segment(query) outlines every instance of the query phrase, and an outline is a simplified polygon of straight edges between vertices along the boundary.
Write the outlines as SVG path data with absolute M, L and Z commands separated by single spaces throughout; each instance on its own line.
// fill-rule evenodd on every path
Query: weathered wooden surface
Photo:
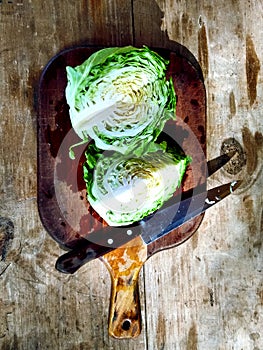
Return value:
M 263 91 L 262 68 L 263 48 L 262 37 L 263 1 L 211 1 L 143 0 L 54 1 L 2 0 L 0 4 L 0 70 L 1 152 L 0 255 L 0 349 L 9 349 L 180 349 L 258 350 L 263 348 L 262 331 L 262 310 L 263 298 L 262 275 L 262 145 Z M 207 92 L 208 138 L 207 144 L 208 158 L 219 155 L 223 141 L 234 137 L 245 150 L 246 162 L 237 175 L 231 174 L 225 170 L 214 176 L 208 184 L 212 186 L 232 180 L 236 175 L 246 180 L 242 189 L 206 214 L 198 233 L 182 246 L 156 254 L 145 264 L 140 279 L 140 295 L 144 330 L 136 340 L 116 340 L 109 337 L 107 332 L 110 289 L 110 275 L 100 261 L 94 261 L 72 276 L 61 275 L 54 268 L 55 261 L 62 251 L 43 229 L 38 214 L 36 198 L 36 111 L 34 103 L 34 94 L 41 71 L 50 58 L 64 48 L 85 43 L 103 45 L 147 44 L 153 46 L 165 46 L 169 39 L 185 45 L 198 58 L 204 73 Z

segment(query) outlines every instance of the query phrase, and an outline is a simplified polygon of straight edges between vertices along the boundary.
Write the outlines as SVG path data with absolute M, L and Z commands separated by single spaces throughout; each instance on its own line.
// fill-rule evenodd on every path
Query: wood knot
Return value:
M 229 162 L 225 165 L 225 169 L 229 174 L 234 175 L 238 174 L 246 164 L 246 157 L 242 147 L 238 141 L 233 138 L 229 138 L 224 140 L 221 146 L 221 154 L 226 154 L 232 157 Z
M 2 217 L 0 217 L 0 253 L 1 261 L 5 261 L 9 248 L 10 250 L 12 239 L 13 241 L 14 235 L 14 225 L 12 221 L 8 218 Z

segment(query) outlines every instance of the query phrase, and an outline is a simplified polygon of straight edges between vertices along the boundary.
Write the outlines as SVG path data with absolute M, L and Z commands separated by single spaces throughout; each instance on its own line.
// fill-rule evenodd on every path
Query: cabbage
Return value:
M 167 120 L 175 118 L 176 98 L 172 79 L 167 79 L 166 72 L 169 62 L 147 47 L 137 48 L 127 46 L 121 47 L 106 48 L 92 54 L 85 62 L 78 66 L 66 68 L 68 81 L 65 92 L 72 126 L 78 136 L 82 139 L 81 143 L 90 142 L 85 152 L 86 160 L 83 166 L 83 176 L 86 183 L 88 201 L 93 208 L 109 225 L 116 226 L 127 225 L 140 220 L 159 209 L 165 201 L 172 197 L 175 191 L 180 185 L 187 166 L 191 160 L 173 142 L 173 146 L 158 138 Z M 74 156 L 72 149 L 73 145 L 70 150 L 70 156 Z
M 85 153 L 86 157 L 86 161 L 83 166 L 84 174 L 87 190 L 87 198 L 90 204 L 97 213 L 106 221 L 108 225 L 114 226 L 127 225 L 140 220 L 160 208 L 173 194 L 181 182 L 187 166 L 191 160 L 190 156 L 185 156 L 177 146 L 168 147 L 166 141 L 160 144 L 150 143 L 144 154 L 139 157 L 133 153 L 123 155 L 118 152 L 110 151 L 103 151 L 97 148 L 94 143 L 90 143 Z
M 145 146 L 150 142 L 155 140 L 162 130 L 166 120 L 175 118 L 175 109 L 176 99 L 172 79 L 166 80 L 166 70 L 169 62 L 147 47 L 135 48 L 131 46 L 121 47 L 105 48 L 94 53 L 83 63 L 75 68 L 71 67 L 66 67 L 68 83 L 65 90 L 72 127 L 83 141 L 79 143 L 86 143 L 90 138 L 95 141 L 97 147 L 103 150 L 113 150 L 125 154 L 137 150 L 137 155 L 143 154 Z M 71 149 L 70 156 L 75 156 Z

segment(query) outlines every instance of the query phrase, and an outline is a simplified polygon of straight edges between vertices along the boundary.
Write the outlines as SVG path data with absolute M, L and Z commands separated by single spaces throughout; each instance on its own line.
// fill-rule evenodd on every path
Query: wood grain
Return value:
M 117 1 L 102 0 L 73 2 L 68 0 L 61 2 L 55 1 L 3 0 L 0 4 L 0 84 L 1 136 L 0 153 L 1 217 L 14 227 L 13 235 L 3 234 L 5 225 L 1 224 L 1 236 L 9 237 L 6 251 L 0 265 L 0 349 L 7 349 L 138 349 L 190 350 L 195 349 L 263 349 L 262 332 L 262 131 L 263 90 L 262 77 L 263 45 L 262 19 L 263 15 L 262 2 L 254 0 L 248 1 L 211 2 L 207 0 L 181 2 L 173 0 Z M 230 137 L 237 139 L 246 153 L 246 164 L 238 175 L 246 180 L 239 193 L 221 203 L 219 207 L 206 215 L 197 235 L 180 247 L 155 254 L 146 264 L 140 276 L 140 296 L 144 322 L 142 334 L 135 340 L 116 340 L 109 338 L 107 332 L 110 283 L 108 272 L 100 261 L 95 261 L 74 276 L 65 276 L 55 271 L 54 263 L 62 251 L 46 233 L 39 219 L 36 200 L 36 116 L 34 94 L 41 71 L 51 57 L 66 47 L 87 43 L 102 45 L 125 45 L 134 42 L 138 45 L 144 43 L 154 46 L 166 40 L 177 41 L 187 47 L 199 61 L 205 75 L 208 113 L 207 128 L 209 137 L 207 144 L 208 158 L 219 155 L 222 142 Z M 233 179 L 233 175 L 224 170 L 211 178 L 211 186 Z M 132 23 L 137 23 L 133 31 Z
M 119 248 L 103 256 L 102 260 L 108 268 L 112 280 L 108 330 L 110 335 L 118 339 L 139 337 L 142 327 L 141 311 L 140 306 L 140 293 L 138 283 L 138 278 L 140 271 L 147 259 L 147 247 L 141 238 L 142 237 L 136 237 L 135 239 Z

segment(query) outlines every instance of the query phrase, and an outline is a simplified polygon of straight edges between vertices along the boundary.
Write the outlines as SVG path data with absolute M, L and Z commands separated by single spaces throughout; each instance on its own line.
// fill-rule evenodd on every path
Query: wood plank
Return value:
M 110 290 L 110 277 L 107 270 L 99 260 L 86 267 L 77 275 L 70 277 L 60 274 L 54 269 L 55 261 L 62 251 L 58 246 L 46 233 L 39 219 L 36 198 L 37 171 L 36 166 L 36 112 L 34 104 L 34 95 L 41 71 L 51 57 L 66 47 L 86 43 L 101 45 L 126 45 L 132 42 L 132 22 L 130 1 L 82 1 L 78 2 L 66 1 L 61 2 L 50 0 L 44 2 L 21 0 L 10 3 L 3 0 L 0 5 L 1 48 L 0 53 L 1 139 L 0 154 L 1 200 L 0 237 L 1 241 L 0 290 L 0 349 L 75 349 L 86 348 L 99 349 L 108 348 L 145 349 L 144 335 L 135 343 L 127 341 L 119 343 L 110 338 L 107 333 Z M 140 296 L 144 301 L 143 288 Z M 13 235 L 11 229 L 14 224 Z
M 52 56 L 66 47 L 82 43 L 126 45 L 133 42 L 131 1 L 118 0 L 78 1 L 59 1 L 2 0 L 0 4 L 0 83 L 1 109 L 0 180 L 1 187 L 0 250 L 0 349 L 82 349 L 208 349 L 263 349 L 261 330 L 262 326 L 262 145 L 262 63 L 263 61 L 262 2 L 255 0 L 245 2 L 241 0 L 225 2 L 193 1 L 133 0 L 136 45 L 145 44 L 162 47 L 168 38 L 186 46 L 200 62 L 206 79 L 208 114 L 207 128 L 209 132 L 208 158 L 219 154 L 222 142 L 232 136 L 238 140 L 246 153 L 246 164 L 238 175 L 247 180 L 241 191 L 208 215 L 198 234 L 181 247 L 157 254 L 148 261 L 140 280 L 143 317 L 146 321 L 141 336 L 131 341 L 110 339 L 107 333 L 110 279 L 105 267 L 98 260 L 86 266 L 76 275 L 68 277 L 54 271 L 54 264 L 59 254 L 63 252 L 46 233 L 39 219 L 36 200 L 36 112 L 34 106 L 34 93 L 41 70 Z M 214 176 L 211 186 L 223 183 L 234 177 L 226 171 Z
M 199 61 L 204 74 L 207 93 L 208 121 L 208 159 L 220 154 L 221 145 L 230 138 L 239 142 L 246 155 L 246 165 L 241 166 L 236 176 L 245 180 L 243 188 L 235 195 L 228 199 L 217 208 L 207 213 L 197 235 L 178 248 L 155 254 L 145 265 L 146 305 L 147 314 L 148 344 L 149 349 L 259 349 L 263 346 L 260 328 L 262 324 L 262 267 L 262 120 L 262 61 L 263 57 L 262 30 L 258 24 L 262 22 L 263 10 L 261 2 L 252 1 L 245 4 L 241 1 L 222 3 L 218 2 L 200 1 L 181 2 L 159 0 L 150 2 L 139 0 L 134 10 L 137 27 L 138 43 L 148 42 L 156 44 L 159 34 L 151 31 L 157 30 L 162 18 L 162 28 L 167 35 L 160 43 L 175 40 L 186 46 Z M 209 183 L 210 186 L 221 184 L 235 178 L 235 166 L 233 162 L 228 169 L 215 174 Z M 159 13 L 160 19 L 153 23 L 152 12 Z M 147 32 L 142 30 L 146 26 L 151 29 Z M 140 25 L 142 16 L 145 22 Z M 236 156 L 236 162 L 241 160 Z

